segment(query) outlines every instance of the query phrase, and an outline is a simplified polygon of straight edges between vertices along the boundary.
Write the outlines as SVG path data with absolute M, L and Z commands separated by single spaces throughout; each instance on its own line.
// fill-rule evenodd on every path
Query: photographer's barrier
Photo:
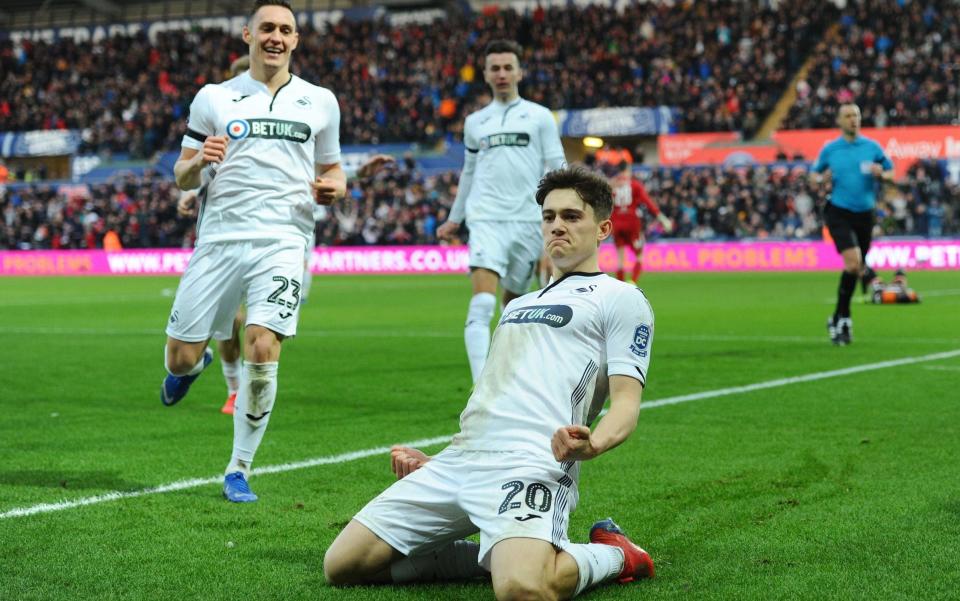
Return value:
M 795 242 L 673 243 L 647 243 L 643 258 L 644 271 L 651 272 L 811 271 L 842 269 L 842 262 L 831 243 L 819 242 Z M 184 271 L 193 252 L 188 249 L 140 249 L 115 251 L 0 251 L 0 276 L 91 275 L 177 275 Z M 317 247 L 309 258 L 310 270 L 316 274 L 439 274 L 466 273 L 469 265 L 468 248 L 461 246 L 406 246 L 402 247 Z M 874 243 L 866 261 L 876 269 L 917 269 L 960 270 L 960 240 L 882 240 Z M 605 271 L 614 271 L 616 264 L 616 251 L 612 245 L 606 244 L 600 248 L 600 268 Z M 628 268 L 632 266 L 635 257 L 628 248 L 626 259 Z

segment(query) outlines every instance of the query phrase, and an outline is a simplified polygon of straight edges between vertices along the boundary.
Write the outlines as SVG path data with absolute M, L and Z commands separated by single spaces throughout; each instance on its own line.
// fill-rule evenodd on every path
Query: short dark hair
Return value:
M 253 17 L 260 8 L 266 6 L 278 6 L 283 7 L 289 10 L 293 13 L 293 10 L 289 2 L 284 0 L 255 0 L 255 1 L 250 12 L 250 17 Z
M 573 189 L 581 200 L 592 207 L 598 222 L 608 219 L 612 213 L 613 203 L 613 190 L 605 178 L 581 166 L 569 166 L 549 172 L 541 179 L 536 192 L 536 201 L 538 205 L 543 206 L 547 195 L 554 190 L 565 189 Z
M 520 61 L 522 54 L 522 48 L 517 42 L 505 39 L 496 39 L 489 42 L 486 46 L 484 52 L 485 57 L 491 54 L 498 53 L 513 53 L 517 58 L 518 62 Z

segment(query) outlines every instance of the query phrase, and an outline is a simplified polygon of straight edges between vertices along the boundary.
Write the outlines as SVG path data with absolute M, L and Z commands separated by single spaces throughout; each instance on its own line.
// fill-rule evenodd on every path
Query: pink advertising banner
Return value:
M 659 243 L 646 245 L 643 254 L 643 271 L 652 272 L 786 271 L 842 270 L 842 261 L 831 242 L 742 242 L 738 243 Z M 928 269 L 943 270 L 960 269 L 960 240 L 881 241 L 874 242 L 867 256 L 867 263 L 875 269 Z M 611 246 L 605 246 L 601 248 L 600 265 L 604 271 L 615 271 L 617 251 Z M 628 250 L 627 262 L 632 267 L 634 255 Z
M 0 252 L 0 276 L 11 275 L 175 275 L 183 273 L 192 254 L 190 249 L 139 249 L 108 252 L 102 251 L 22 251 Z M 412 246 L 408 247 L 321 247 L 314 249 L 309 258 L 311 272 L 318 274 L 391 274 L 414 273 L 462 273 L 468 270 L 468 253 L 466 247 Z
M 831 244 L 822 242 L 794 242 L 691 243 L 650 243 L 644 249 L 644 270 L 651 272 L 764 271 L 808 271 L 841 269 L 841 260 Z M 95 251 L 0 251 L 0 276 L 91 275 L 178 275 L 186 268 L 192 251 L 177 249 L 145 249 L 110 252 Z M 325 247 L 314 249 L 309 260 L 310 270 L 316 274 L 379 274 L 466 273 L 470 259 L 466 247 L 415 246 L 411 247 Z M 960 270 L 960 240 L 918 240 L 904 241 L 882 240 L 875 243 L 867 257 L 867 262 L 876 269 L 911 269 Z M 600 267 L 605 271 L 614 271 L 616 263 L 616 254 L 613 245 L 603 245 L 600 254 Z M 633 255 L 628 251 L 628 264 L 633 265 Z

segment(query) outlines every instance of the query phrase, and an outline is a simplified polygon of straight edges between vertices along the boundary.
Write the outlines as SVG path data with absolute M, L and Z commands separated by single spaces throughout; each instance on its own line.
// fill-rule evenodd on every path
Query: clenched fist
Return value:
M 557 461 L 582 460 L 590 459 L 600 454 L 593 446 L 591 442 L 591 430 L 585 426 L 569 425 L 557 429 L 552 438 L 551 445 L 554 456 Z

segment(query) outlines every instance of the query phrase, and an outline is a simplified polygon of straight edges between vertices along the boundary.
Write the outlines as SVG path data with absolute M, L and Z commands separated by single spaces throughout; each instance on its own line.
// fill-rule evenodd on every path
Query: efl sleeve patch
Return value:
M 640 357 L 646 357 L 648 353 L 648 346 L 650 339 L 650 327 L 644 323 L 635 328 L 633 337 L 633 341 L 629 348 L 631 352 Z
M 646 376 L 653 351 L 655 332 L 655 321 L 653 311 L 646 299 L 636 288 L 621 286 L 613 296 L 605 301 L 603 323 L 608 369 L 608 375 L 626 375 L 636 378 L 637 372 Z

